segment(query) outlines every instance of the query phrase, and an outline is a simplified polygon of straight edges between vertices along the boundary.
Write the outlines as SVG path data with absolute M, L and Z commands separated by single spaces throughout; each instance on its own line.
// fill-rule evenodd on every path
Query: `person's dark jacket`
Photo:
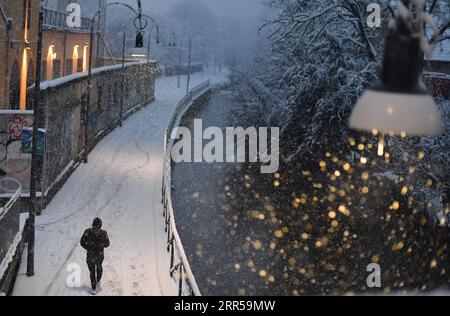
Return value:
M 83 248 L 87 251 L 87 256 L 93 258 L 104 258 L 104 249 L 109 247 L 110 243 L 107 232 L 101 229 L 97 228 L 92 228 L 86 230 L 83 235 L 80 243 Z

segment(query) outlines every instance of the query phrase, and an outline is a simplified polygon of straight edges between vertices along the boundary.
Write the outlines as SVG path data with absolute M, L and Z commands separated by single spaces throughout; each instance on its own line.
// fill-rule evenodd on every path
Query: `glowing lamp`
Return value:
M 371 131 L 376 130 L 382 134 L 420 136 L 438 136 L 442 131 L 442 123 L 440 113 L 433 99 L 428 92 L 420 79 L 422 66 L 423 56 L 421 52 L 421 38 L 416 36 L 402 16 L 397 16 L 395 27 L 390 27 L 386 40 L 383 68 L 380 82 L 366 91 L 356 104 L 350 119 L 350 128 L 362 131 Z

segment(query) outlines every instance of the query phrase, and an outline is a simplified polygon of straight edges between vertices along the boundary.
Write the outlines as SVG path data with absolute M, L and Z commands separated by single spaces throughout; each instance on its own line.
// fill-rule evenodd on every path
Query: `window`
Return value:
M 55 79 L 61 76 L 61 60 L 54 60 L 53 63 L 53 79 Z
M 73 72 L 73 60 L 71 59 L 67 59 L 66 61 L 66 65 L 65 74 L 68 75 L 72 74 Z
M 80 57 L 77 61 L 77 72 L 83 72 L 83 59 L 81 58 Z

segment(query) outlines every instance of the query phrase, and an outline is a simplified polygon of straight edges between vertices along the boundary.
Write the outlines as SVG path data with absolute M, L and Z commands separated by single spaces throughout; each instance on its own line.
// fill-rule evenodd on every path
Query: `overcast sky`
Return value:
M 261 4 L 261 0 L 195 0 L 206 4 L 216 16 L 235 17 L 240 19 L 244 19 L 248 18 L 253 19 L 260 16 L 262 6 Z M 145 11 L 150 12 L 154 10 L 156 14 L 165 14 L 170 9 L 172 5 L 178 1 L 184 1 L 182 0 L 142 0 Z M 123 0 L 126 2 L 136 3 L 136 0 Z

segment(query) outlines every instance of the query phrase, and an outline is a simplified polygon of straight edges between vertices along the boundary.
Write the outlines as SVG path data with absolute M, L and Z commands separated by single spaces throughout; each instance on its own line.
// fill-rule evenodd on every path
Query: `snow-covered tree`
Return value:
M 354 147 L 349 147 L 347 142 L 349 135 L 358 140 L 361 134 L 348 130 L 348 118 L 359 96 L 379 78 L 384 47 L 384 34 L 389 22 L 394 16 L 396 2 L 387 0 L 379 1 L 383 23 L 381 28 L 370 28 L 367 23 L 368 16 L 367 7 L 373 1 L 339 0 L 266 0 L 267 5 L 275 12 L 275 16 L 264 20 L 261 30 L 269 38 L 273 51 L 257 54 L 251 70 L 244 75 L 234 72 L 238 79 L 241 96 L 260 104 L 259 111 L 267 113 L 267 108 L 272 110 L 271 123 L 282 126 L 282 154 L 288 169 L 300 162 L 315 164 L 316 154 L 330 150 L 345 153 L 350 157 L 362 154 Z M 413 194 L 429 190 L 423 202 L 425 206 L 435 200 L 436 195 L 446 200 L 442 211 L 448 203 L 449 178 L 448 174 L 449 138 L 448 101 L 437 99 L 446 124 L 443 135 L 437 138 L 390 138 L 388 149 L 390 156 L 387 163 L 378 157 L 374 149 L 373 159 L 381 160 L 377 167 L 382 170 L 394 172 L 409 183 L 414 183 Z M 446 0 L 424 1 L 426 11 L 436 23 L 435 29 L 427 28 L 425 41 L 430 45 L 447 40 L 449 36 L 450 1 Z M 258 111 L 253 106 L 247 117 L 260 117 Z M 373 135 L 362 135 L 369 138 Z

